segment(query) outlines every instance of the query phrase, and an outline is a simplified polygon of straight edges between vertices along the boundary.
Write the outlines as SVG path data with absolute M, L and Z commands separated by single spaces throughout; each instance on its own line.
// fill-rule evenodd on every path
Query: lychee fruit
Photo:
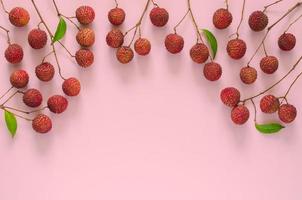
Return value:
M 234 107 L 231 113 L 231 118 L 234 123 L 238 125 L 242 125 L 246 123 L 248 120 L 250 116 L 250 113 L 247 107 L 243 105 L 239 105 L 239 106 Z
M 279 99 L 272 95 L 267 95 L 263 97 L 260 102 L 260 107 L 262 112 L 269 114 L 274 113 L 278 110 L 280 106 L 280 102 Z
M 124 10 L 120 8 L 116 7 L 116 8 L 111 9 L 108 14 L 108 20 L 109 20 L 111 24 L 116 26 L 120 25 L 124 22 L 126 15 Z
M 227 106 L 229 107 L 233 107 L 237 106 L 240 101 L 240 95 L 241 97 L 239 90 L 233 87 L 226 87 L 228 88 L 223 89 L 220 94 L 221 101 Z
M 151 11 L 149 17 L 150 15 L 150 19 L 152 23 L 152 24 L 158 27 L 162 27 L 166 25 L 169 19 L 169 14 L 166 9 L 162 8 L 155 6 L 157 7 L 154 7 Z
M 151 44 L 149 40 L 145 38 L 139 38 L 135 41 L 134 48 L 137 54 L 142 55 L 140 56 L 144 56 L 150 53 L 151 49 Z
M 247 84 L 251 84 L 255 82 L 257 78 L 257 70 L 255 68 L 248 66 L 247 67 L 243 67 L 240 72 L 240 77 L 243 83 Z
M 134 56 L 134 52 L 133 51 L 130 47 L 124 46 L 123 46 L 119 48 L 118 49 L 116 53 L 116 56 L 119 62 L 123 64 L 127 64 L 127 63 L 131 62 Z
M 278 59 L 276 57 L 272 56 L 267 56 L 263 58 L 262 58 L 260 62 L 260 67 L 263 72 L 267 74 L 272 74 L 276 71 L 277 71 L 279 64 Z
M 232 15 L 227 9 L 221 8 L 217 10 L 216 10 L 213 16 L 213 22 L 214 26 L 218 29 L 224 29 L 231 25 L 233 19 Z
M 43 97 L 42 96 L 42 95 L 39 90 L 35 89 L 29 89 L 24 93 L 23 98 L 23 100 L 24 104 L 28 106 L 33 108 L 38 107 L 42 104 Z
M 36 67 L 35 72 L 38 79 L 42 81 L 47 82 L 53 79 L 55 73 L 55 69 L 54 69 L 53 65 L 48 62 L 43 62 L 45 63 L 42 63 Z
M 170 34 L 166 36 L 165 42 L 165 46 L 168 51 L 173 54 L 177 54 L 177 53 L 181 52 L 184 46 L 184 41 L 183 37 L 175 33 L 176 34 Z
M 12 24 L 17 27 L 22 27 L 28 24 L 29 20 L 30 20 L 30 16 L 27 10 L 23 8 L 19 7 L 14 7 L 9 13 L 9 19 L 11 23 Z
M 247 47 L 245 42 L 243 40 L 236 38 L 238 39 L 233 39 L 228 42 L 227 47 L 227 51 L 229 56 L 234 59 L 239 59 L 243 57 L 245 55 Z
M 193 61 L 199 64 L 201 64 L 207 61 L 209 56 L 209 52 L 208 48 L 205 44 L 201 43 L 198 43 L 196 44 L 192 47 L 190 51 L 190 55 Z
M 5 51 L 5 57 L 8 62 L 12 64 L 17 64 L 21 62 L 23 58 L 24 55 L 23 50 L 21 46 L 17 44 L 10 44 L 6 50 Z
M 28 36 L 28 41 L 30 45 L 33 49 L 40 49 L 44 47 L 46 45 L 47 41 L 47 36 L 46 32 L 42 30 L 37 28 L 38 29 L 34 29 L 31 31 L 30 32 Z
M 268 24 L 269 21 L 267 15 L 262 11 L 254 11 L 249 17 L 249 21 L 248 21 L 250 28 L 254 31 L 258 32 L 264 30 Z
M 68 102 L 66 98 L 60 95 L 55 95 L 51 97 L 48 100 L 47 104 L 50 111 L 56 114 L 58 114 L 62 113 L 66 110 L 68 106 Z
M 38 133 L 44 134 L 49 132 L 52 128 L 52 123 L 51 119 L 47 116 L 43 114 L 40 114 L 36 116 L 32 122 L 32 126 L 34 130 Z
M 122 46 L 124 42 L 124 36 L 120 29 L 115 29 L 111 30 L 107 35 L 106 38 L 107 45 L 113 48 L 117 48 Z
M 87 25 L 93 22 L 95 18 L 95 13 L 93 8 L 89 6 L 85 5 L 86 6 L 79 6 L 81 7 L 77 8 L 76 13 L 76 17 L 79 23 L 81 23 L 83 25 Z
M 285 123 L 290 123 L 294 121 L 297 115 L 297 111 L 295 107 L 293 105 L 289 104 L 284 104 L 280 106 L 278 113 L 280 120 Z
M 29 76 L 27 72 L 23 70 L 17 70 L 13 72 L 10 77 L 10 82 L 12 86 L 19 89 L 22 88 L 26 87 L 29 81 Z
M 77 51 L 75 55 L 76 60 L 79 66 L 83 67 L 84 68 L 90 67 L 93 64 L 94 60 L 94 56 L 93 52 L 88 49 L 81 49 Z
M 222 70 L 221 66 L 218 63 L 212 62 L 205 64 L 203 72 L 206 79 L 210 81 L 215 81 L 219 80 L 222 74 Z
M 68 96 L 76 96 L 80 93 L 81 87 L 80 81 L 77 79 L 73 77 L 68 79 L 67 79 L 63 82 L 62 87 L 64 93 Z
M 289 33 L 285 33 L 283 34 L 279 37 L 278 44 L 280 49 L 285 51 L 289 51 L 291 50 L 295 47 L 296 43 L 296 38 L 293 34 Z
M 95 40 L 95 34 L 93 30 L 89 28 L 84 28 L 80 30 L 77 34 L 76 39 L 79 44 L 84 47 L 90 47 L 94 44 Z

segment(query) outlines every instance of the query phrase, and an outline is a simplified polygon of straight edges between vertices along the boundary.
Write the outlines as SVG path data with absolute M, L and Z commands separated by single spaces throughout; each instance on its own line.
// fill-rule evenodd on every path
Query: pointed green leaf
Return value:
M 17 121 L 15 115 L 9 112 L 10 111 L 5 111 L 5 119 L 7 127 L 12 137 L 14 137 L 16 135 L 17 127 Z
M 271 123 L 269 124 L 255 124 L 256 129 L 260 132 L 264 134 L 271 134 L 276 133 L 280 131 L 285 128 L 285 127 L 278 123 Z
M 206 29 L 202 29 L 202 31 L 204 34 L 206 38 L 208 43 L 210 44 L 212 52 L 212 56 L 214 60 L 215 58 L 217 53 L 218 45 L 217 40 L 213 33 Z
M 60 23 L 58 23 L 56 31 L 54 36 L 52 40 L 53 44 L 54 43 L 62 39 L 65 35 L 67 28 L 66 22 L 61 16 L 59 22 Z

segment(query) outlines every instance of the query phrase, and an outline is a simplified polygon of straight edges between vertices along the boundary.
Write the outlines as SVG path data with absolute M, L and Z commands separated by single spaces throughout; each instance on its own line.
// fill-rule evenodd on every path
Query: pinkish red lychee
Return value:
M 38 79 L 42 81 L 47 82 L 53 79 L 55 73 L 55 69 L 54 69 L 53 65 L 48 62 L 43 62 L 45 63 L 42 63 L 36 67 L 35 72 Z
M 134 48 L 136 53 L 142 56 L 144 56 L 150 53 L 151 49 L 151 44 L 149 40 L 145 38 L 139 38 L 135 41 Z
M 205 64 L 203 72 L 206 79 L 210 81 L 215 81 L 219 80 L 222 74 L 222 69 L 220 65 L 221 64 L 219 64 L 215 62 L 210 62 L 206 64 Z
M 29 81 L 29 76 L 27 72 L 23 70 L 17 70 L 13 72 L 10 77 L 10 82 L 12 86 L 19 89 L 19 88 L 23 88 L 26 87 Z
M 116 8 L 111 9 L 108 14 L 108 19 L 112 25 L 113 25 L 117 26 L 122 24 L 125 20 L 126 15 L 124 10 L 120 8 L 116 7 Z
M 155 6 L 157 7 L 154 7 L 151 11 L 149 17 L 150 15 L 150 19 L 152 23 L 152 24 L 158 27 L 162 27 L 166 25 L 169 19 L 169 14 L 166 9 L 162 8 Z
M 297 110 L 296 110 L 295 106 L 294 106 L 290 104 L 284 104 L 280 106 L 278 113 L 280 120 L 285 123 L 289 123 L 293 122 L 296 118 L 297 114 Z
M 24 93 L 23 98 L 23 100 L 24 104 L 28 106 L 33 108 L 38 107 L 42 104 L 43 97 L 42 96 L 42 95 L 39 90 L 35 89 L 29 89 Z
M 121 46 L 123 47 L 118 48 L 116 54 L 116 56 L 119 62 L 123 64 L 127 64 L 127 63 L 131 62 L 134 56 L 134 52 L 133 51 L 130 47 L 125 46 Z
M 231 118 L 234 123 L 238 125 L 242 125 L 246 123 L 248 121 L 250 114 L 250 113 L 247 107 L 243 105 L 239 105 L 234 108 L 233 109 L 231 113 Z
M 79 80 L 73 77 L 68 79 L 67 79 L 63 82 L 62 87 L 64 93 L 68 96 L 75 96 L 79 95 L 81 89 L 81 85 Z
M 295 47 L 296 43 L 296 38 L 293 34 L 289 33 L 285 33 L 283 34 L 279 37 L 278 44 L 280 49 L 285 51 L 289 51 L 291 50 Z
M 21 46 L 17 44 L 10 44 L 6 50 L 5 51 L 5 57 L 8 62 L 12 64 L 17 64 L 21 62 L 23 58 L 24 55 L 23 50 Z
M 64 97 L 60 95 L 55 95 L 51 97 L 48 100 L 47 104 L 50 111 L 56 114 L 58 114 L 62 113 L 67 109 L 68 105 L 68 100 Z
M 113 48 L 117 48 L 122 46 L 124 42 L 124 36 L 120 29 L 115 29 L 111 30 L 107 35 L 106 38 L 107 45 Z
M 209 57 L 209 52 L 208 48 L 205 44 L 201 43 L 198 43 L 196 44 L 192 47 L 190 51 L 190 55 L 193 61 L 197 63 L 201 64 L 207 61 Z
M 48 133 L 52 128 L 52 123 L 51 119 L 47 116 L 43 114 L 40 114 L 36 116 L 33 121 L 32 124 L 33 129 L 38 133 L 43 134 Z
M 249 17 L 249 25 L 252 30 L 257 32 L 260 31 L 264 30 L 268 24 L 268 20 L 269 22 L 267 15 L 262 11 L 254 11 Z
M 260 62 L 260 67 L 263 72 L 267 74 L 272 74 L 276 71 L 277 71 L 279 64 L 278 59 L 274 56 L 267 56 L 263 58 L 262 58 Z
M 19 7 L 14 7 L 9 13 L 9 19 L 12 25 L 16 26 L 17 27 L 22 27 L 28 24 L 29 20 L 30 20 L 30 16 L 27 10 L 23 8 Z
M 234 59 L 239 59 L 243 57 L 245 55 L 247 47 L 245 42 L 243 40 L 236 38 L 238 39 L 233 39 L 228 42 L 227 47 L 227 51 L 229 56 Z
M 261 99 L 260 104 L 261 111 L 268 114 L 275 113 L 277 110 L 278 112 L 279 106 L 280 108 L 280 103 L 279 99 L 272 95 L 267 95 L 265 96 Z
M 94 31 L 90 28 L 84 28 L 80 30 L 79 31 L 77 34 L 76 39 L 79 44 L 84 47 L 90 47 L 94 44 L 95 40 L 95 35 Z
M 38 29 L 34 29 L 31 31 L 30 32 L 28 36 L 28 41 L 30 45 L 33 49 L 40 49 L 44 47 L 46 45 L 47 41 L 47 36 L 46 32 L 42 30 L 37 28 Z
M 177 54 L 177 53 L 181 52 L 184 46 L 184 41 L 183 37 L 175 33 L 176 34 L 170 34 L 166 36 L 165 42 L 165 46 L 168 51 L 173 54 Z
M 221 92 L 220 96 L 221 100 L 225 105 L 229 107 L 233 107 L 237 106 L 240 101 L 240 95 L 241 97 L 239 90 L 233 87 L 228 87 L 224 89 Z
M 240 77 L 243 83 L 247 84 L 251 84 L 255 82 L 257 78 L 257 70 L 255 68 L 248 66 L 247 67 L 243 67 L 240 72 Z
M 95 18 L 95 13 L 93 8 L 89 6 L 85 5 L 86 6 L 79 6 L 81 7 L 77 8 L 76 13 L 76 17 L 79 23 L 84 24 L 82 25 L 87 25 L 93 22 Z
M 217 10 L 216 10 L 213 16 L 213 19 L 212 19 L 214 26 L 218 29 L 224 29 L 231 25 L 233 19 L 232 15 L 227 9 L 221 8 Z
M 77 51 L 75 55 L 76 60 L 79 65 L 80 66 L 84 68 L 90 67 L 93 64 L 94 60 L 94 56 L 93 52 L 88 49 L 81 49 Z

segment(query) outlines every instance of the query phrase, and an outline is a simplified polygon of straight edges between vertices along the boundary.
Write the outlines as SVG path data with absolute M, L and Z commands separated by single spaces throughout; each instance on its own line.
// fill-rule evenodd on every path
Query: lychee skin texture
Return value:
M 218 29 L 224 29 L 231 25 L 233 19 L 232 14 L 226 9 L 222 8 L 215 11 L 215 12 L 213 16 L 213 22 L 214 26 Z
M 229 107 L 233 107 L 237 106 L 240 100 L 240 95 L 241 97 L 239 90 L 233 87 L 228 87 L 224 89 L 221 92 L 220 96 L 221 100 L 225 105 Z
M 83 67 L 84 68 L 90 67 L 94 62 L 94 56 L 93 52 L 88 49 L 81 49 L 77 51 L 75 55 L 76 60 L 79 66 Z
M 31 31 L 30 32 L 28 36 L 28 41 L 30 45 L 33 49 L 41 49 L 46 45 L 47 41 L 47 35 L 45 31 L 38 29 L 34 29 Z
M 64 112 L 67 108 L 68 106 L 68 102 L 66 98 L 60 95 L 55 95 L 51 97 L 48 100 L 47 104 L 50 111 L 56 114 L 60 114 Z
M 222 74 L 222 70 L 221 66 L 218 63 L 212 62 L 205 64 L 203 72 L 206 79 L 210 81 L 215 81 L 219 80 Z
M 94 44 L 95 40 L 95 34 L 93 30 L 89 28 L 84 28 L 80 30 L 77 34 L 76 39 L 79 44 L 84 47 L 90 47 Z
M 269 114 L 275 113 L 279 108 L 280 107 L 280 103 L 279 99 L 272 95 L 267 95 L 263 97 L 260 102 L 260 107 L 262 112 Z
M 263 58 L 262 58 L 260 62 L 260 67 L 263 72 L 267 74 L 272 74 L 277 71 L 279 64 L 279 62 L 277 58 L 273 56 L 267 56 Z
M 243 105 L 240 105 L 234 108 L 233 109 L 231 113 L 231 118 L 234 123 L 238 125 L 242 125 L 246 123 L 248 120 L 250 116 L 250 113 L 247 107 Z
M 29 81 L 29 76 L 27 72 L 23 70 L 17 70 L 13 72 L 10 77 L 10 82 L 12 86 L 19 89 L 22 88 L 26 87 Z
M 106 39 L 107 45 L 113 48 L 117 48 L 122 46 L 124 42 L 124 36 L 122 32 L 120 32 L 122 31 L 118 29 L 114 29 L 112 30 L 107 34 Z
M 264 30 L 267 26 L 269 21 L 267 15 L 262 11 L 254 11 L 249 17 L 249 25 L 252 30 L 258 32 Z
M 127 63 L 131 62 L 134 56 L 134 52 L 133 51 L 130 47 L 123 46 L 119 48 L 118 49 L 116 53 L 116 56 L 119 62 L 123 64 L 127 64 Z
M 148 55 L 150 53 L 151 49 L 151 44 L 149 40 L 145 38 L 141 38 L 137 39 L 134 45 L 135 52 L 140 55 L 143 56 Z
M 190 55 L 193 61 L 199 64 L 201 64 L 207 61 L 209 56 L 209 52 L 208 48 L 205 44 L 199 43 L 196 44 L 192 47 L 190 51 Z
M 177 54 L 177 53 L 181 52 L 184 46 L 184 41 L 183 37 L 177 34 L 170 34 L 166 37 L 165 42 L 165 46 L 168 51 L 173 54 Z
M 63 82 L 62 87 L 64 93 L 68 96 L 78 96 L 80 92 L 81 89 L 81 85 L 79 80 L 73 77 L 68 79 L 67 79 Z
M 158 27 L 162 27 L 166 25 L 169 19 L 169 14 L 166 9 L 158 7 L 156 7 L 152 9 L 149 16 L 152 23 L 154 25 Z
M 289 51 L 291 50 L 295 47 L 296 43 L 296 38 L 293 34 L 289 33 L 285 33 L 283 34 L 279 37 L 278 44 L 280 49 L 285 51 Z
M 81 23 L 83 25 L 87 25 L 93 22 L 95 18 L 95 13 L 93 8 L 89 6 L 79 6 L 81 7 L 77 8 L 76 13 L 76 17 L 79 23 Z
M 234 59 L 239 59 L 241 58 L 245 55 L 247 47 L 245 42 L 243 40 L 239 39 L 232 39 L 234 40 L 230 40 L 227 45 L 227 51 L 229 56 Z
M 43 99 L 42 95 L 39 90 L 35 89 L 30 89 L 26 91 L 23 96 L 23 100 L 24 104 L 30 107 L 34 108 L 39 107 L 42 103 Z
M 47 132 L 51 131 L 52 127 L 52 123 L 51 119 L 47 116 L 42 114 L 39 114 L 39 115 L 35 117 L 32 123 L 32 126 L 34 130 L 38 133 L 42 134 L 49 133 Z
M 112 25 L 118 26 L 122 24 L 125 20 L 126 15 L 124 10 L 120 8 L 114 8 L 110 10 L 108 14 L 108 19 Z
M 280 106 L 278 113 L 280 120 L 285 123 L 290 123 L 294 121 L 297 115 L 297 111 L 295 107 L 293 105 L 289 104 L 284 104 Z
M 255 68 L 251 67 L 247 66 L 249 67 L 243 67 L 240 72 L 240 77 L 243 83 L 247 84 L 251 84 L 255 82 L 257 79 L 257 70 Z
M 47 62 L 43 62 L 45 63 L 42 63 L 36 67 L 35 72 L 38 79 L 45 82 L 51 81 L 53 78 L 55 73 L 55 69 L 54 69 L 53 65 Z
M 17 27 L 22 27 L 27 25 L 30 19 L 30 15 L 29 15 L 28 11 L 23 8 L 19 7 L 14 7 L 9 13 L 9 19 L 11 23 L 12 24 Z
M 21 46 L 17 44 L 10 44 L 6 50 L 5 51 L 5 57 L 8 62 L 12 64 L 16 64 L 20 63 L 23 59 L 24 54 L 23 51 L 23 50 Z

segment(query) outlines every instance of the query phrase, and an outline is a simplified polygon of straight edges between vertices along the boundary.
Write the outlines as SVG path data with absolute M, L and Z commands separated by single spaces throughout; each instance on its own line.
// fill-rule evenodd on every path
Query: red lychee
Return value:
M 126 15 L 124 10 L 120 8 L 116 7 L 116 8 L 111 9 L 108 14 L 108 19 L 110 22 L 112 24 L 116 26 L 120 25 L 124 22 Z
M 269 22 L 267 15 L 262 11 L 254 11 L 249 17 L 249 25 L 252 30 L 257 32 L 260 31 L 264 30 L 268 24 L 268 20 Z
M 215 81 L 219 80 L 222 74 L 222 70 L 221 66 L 218 63 L 212 62 L 205 64 L 203 72 L 206 79 L 210 81 Z
M 47 36 L 46 32 L 42 30 L 37 28 L 38 29 L 34 29 L 31 31 L 30 32 L 28 36 L 28 41 L 30 45 L 33 49 L 40 49 L 44 47 L 46 45 L 47 41 Z
M 243 67 L 240 72 L 240 77 L 243 83 L 247 84 L 251 84 L 255 82 L 257 78 L 257 70 L 255 68 L 248 66 L 247 67 Z
M 166 25 L 169 19 L 169 14 L 166 9 L 162 8 L 155 6 L 157 7 L 154 7 L 151 11 L 149 17 L 150 15 L 150 19 L 152 23 L 152 24 L 158 27 L 162 27 Z
M 10 82 L 12 86 L 19 89 L 19 88 L 23 88 L 26 87 L 29 81 L 29 76 L 27 72 L 23 70 L 17 70 L 13 72 L 10 77 Z
M 115 29 L 111 30 L 107 35 L 106 38 L 107 45 L 113 48 L 117 48 L 122 46 L 124 42 L 124 36 L 120 29 Z
M 233 109 L 231 113 L 231 118 L 234 123 L 238 125 L 242 125 L 246 123 L 248 121 L 250 114 L 250 113 L 247 107 L 243 105 L 240 105 L 234 108 Z
M 221 8 L 216 11 L 215 12 L 213 16 L 213 22 L 214 26 L 218 29 L 224 29 L 231 25 L 233 19 L 232 15 L 227 9 Z
M 68 106 L 68 102 L 66 98 L 60 95 L 55 95 L 51 97 L 48 100 L 47 104 L 50 111 L 56 114 L 58 114 L 62 113 L 66 110 Z
M 47 62 L 43 62 L 45 63 L 42 63 L 36 67 L 35 72 L 38 79 L 42 81 L 47 82 L 53 79 L 55 73 L 55 69 L 54 69 L 53 65 Z
M 272 95 L 267 95 L 263 97 L 260 102 L 260 107 L 262 112 L 267 113 L 269 114 L 274 113 L 279 109 L 280 105 L 280 103 L 279 99 Z
M 276 57 L 272 56 L 267 56 L 263 58 L 262 58 L 260 63 L 260 67 L 263 72 L 267 74 L 272 74 L 276 71 L 277 71 L 279 64 L 278 59 Z
M 225 105 L 229 107 L 233 107 L 237 106 L 240 101 L 240 95 L 241 97 L 239 90 L 233 87 L 228 87 L 224 89 L 221 92 L 220 96 L 221 100 Z
M 238 39 L 233 39 L 228 42 L 227 47 L 227 51 L 229 56 L 234 59 L 239 59 L 243 57 L 245 55 L 247 47 L 245 42 L 243 40 L 236 38 Z
M 39 115 L 35 117 L 32 123 L 32 126 L 34 130 L 38 133 L 44 134 L 49 132 L 52 128 L 52 123 L 51 119 L 47 116 L 42 114 L 39 114 Z
M 95 40 L 95 34 L 93 30 L 89 28 L 84 28 L 80 30 L 77 34 L 76 39 L 79 44 L 84 47 L 90 47 L 94 44 Z
M 77 51 L 75 56 L 76 60 L 79 65 L 80 66 L 84 68 L 90 67 L 93 64 L 94 60 L 94 56 L 93 52 L 88 49 L 81 49 Z
M 184 41 L 183 37 L 175 33 L 176 34 L 171 34 L 167 35 L 167 36 L 165 40 L 165 46 L 168 51 L 173 54 L 177 54 L 177 53 L 181 52 L 184 46 Z
M 29 89 L 24 93 L 23 98 L 23 100 L 24 104 L 28 106 L 33 108 L 38 107 L 42 104 L 43 97 L 42 96 L 42 95 L 39 90 L 35 89 Z
M 294 121 L 297 115 L 297 111 L 295 107 L 293 105 L 289 104 L 284 104 L 280 106 L 278 113 L 280 120 L 285 123 L 290 123 Z
M 76 17 L 79 23 L 84 24 L 82 25 L 87 25 L 93 22 L 95 17 L 95 13 L 93 8 L 89 6 L 85 5 L 86 6 L 79 6 L 81 7 L 77 8 L 76 13 Z
M 8 62 L 12 64 L 17 64 L 21 62 L 23 58 L 24 55 L 23 50 L 21 46 L 17 44 L 10 44 L 6 50 L 5 51 L 5 57 Z
M 17 27 L 22 27 L 28 24 L 29 20 L 30 20 L 30 16 L 27 10 L 23 8 L 19 7 L 14 7 L 9 13 L 9 19 L 11 23 L 12 24 Z
M 295 47 L 296 43 L 296 38 L 293 34 L 289 33 L 285 33 L 283 34 L 279 37 L 278 44 L 280 49 L 285 51 L 289 51 L 291 50 Z
M 207 61 L 209 56 L 209 52 L 208 48 L 205 44 L 201 43 L 198 43 L 196 44 L 192 47 L 190 51 L 190 55 L 193 61 L 197 63 L 201 64 Z
M 62 87 L 64 93 L 68 96 L 75 96 L 79 95 L 81 89 L 81 85 L 79 80 L 73 77 L 68 79 L 67 79 L 63 82 Z
M 134 46 L 134 50 L 135 48 L 136 53 L 142 56 L 144 56 L 150 53 L 151 49 L 151 44 L 149 40 L 145 38 L 140 38 L 136 40 Z
M 119 48 L 118 49 L 116 53 L 116 56 L 119 62 L 123 64 L 127 64 L 127 63 L 131 62 L 134 56 L 133 50 L 129 47 L 125 46 L 123 46 Z

